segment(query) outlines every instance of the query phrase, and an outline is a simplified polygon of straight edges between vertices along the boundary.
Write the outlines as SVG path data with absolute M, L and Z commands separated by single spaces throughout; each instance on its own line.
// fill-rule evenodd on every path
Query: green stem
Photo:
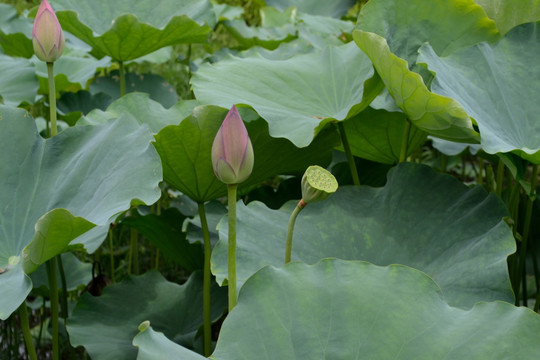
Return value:
M 52 336 L 52 348 L 53 352 L 52 359 L 55 360 L 59 360 L 59 337 L 58 328 L 59 330 L 58 321 L 59 314 L 58 307 L 58 294 L 57 277 L 57 273 L 56 269 L 57 265 L 56 256 L 47 261 L 46 263 L 49 286 L 49 293 L 51 312 Z
M 478 185 L 483 186 L 484 182 L 483 174 L 484 172 L 484 162 L 483 158 L 480 157 L 478 160 L 478 168 L 477 181 Z
M 29 356 L 30 360 L 37 360 L 37 355 L 33 341 L 30 331 L 28 313 L 27 308 L 26 301 L 24 301 L 19 308 L 19 312 L 20 320 L 27 351 Z
M 300 212 L 307 204 L 301 199 L 291 214 L 288 225 L 286 241 L 285 256 L 285 264 L 288 264 L 291 260 L 293 234 L 295 222 L 297 217 Z
M 64 323 L 68 316 L 67 299 L 67 288 L 66 279 L 63 266 L 61 255 L 58 255 L 57 260 L 58 264 L 58 268 L 60 276 L 62 291 L 62 297 L 60 298 L 61 310 L 61 316 L 64 320 Z
M 516 296 L 518 296 L 520 288 L 520 281 L 525 274 L 525 265 L 528 242 L 528 239 L 533 209 L 534 201 L 536 197 L 536 191 L 538 172 L 538 165 L 534 164 L 533 168 L 531 180 L 531 192 L 527 203 L 522 234 L 522 243 L 520 249 L 518 269 L 517 270 L 518 272 L 516 277 L 517 283 L 517 289 Z M 526 295 L 527 294 L 523 294 L 525 300 Z
M 209 230 L 204 205 L 201 201 L 198 204 L 198 208 L 204 240 L 204 262 L 203 285 L 203 331 L 204 335 L 203 337 L 204 355 L 208 358 L 211 354 L 211 279 L 211 271 L 210 267 L 211 253 L 211 246 Z
M 446 173 L 447 169 L 448 158 L 445 154 L 441 153 L 440 152 L 441 167 L 441 171 L 442 173 Z
M 51 133 L 51 137 L 57 135 L 57 129 L 56 106 L 56 95 L 54 77 L 54 62 L 47 62 L 48 76 L 49 98 L 50 113 Z
M 495 194 L 500 197 L 501 197 L 504 177 L 504 164 L 502 160 L 500 158 L 497 166 L 496 181 L 496 185 Z
M 411 122 L 407 118 L 405 127 L 402 138 L 401 149 L 399 161 L 400 163 L 405 162 L 407 158 L 408 146 L 408 142 L 410 131 L 411 126 Z
M 123 62 L 121 61 L 119 61 L 119 67 L 120 87 L 120 97 L 123 97 L 126 93 L 126 92 L 125 71 Z
M 135 274 L 136 276 L 139 272 L 138 246 L 138 232 L 137 230 L 132 228 L 130 231 L 130 265 L 131 271 L 130 269 L 130 274 Z
M 229 313 L 236 305 L 236 202 L 237 184 L 227 184 L 228 194 L 228 264 L 228 297 L 229 305 L 228 303 Z
M 108 237 L 109 239 L 109 249 L 110 253 L 109 258 L 110 256 L 110 271 L 111 279 L 112 283 L 115 283 L 115 269 L 114 256 L 113 237 L 113 227 L 111 226 L 110 225 Z
M 353 182 L 353 184 L 357 186 L 360 185 L 360 182 L 356 165 L 346 134 L 344 126 L 342 121 L 337 122 L 338 127 L 341 138 L 342 144 L 344 148 L 349 165 L 350 170 Z

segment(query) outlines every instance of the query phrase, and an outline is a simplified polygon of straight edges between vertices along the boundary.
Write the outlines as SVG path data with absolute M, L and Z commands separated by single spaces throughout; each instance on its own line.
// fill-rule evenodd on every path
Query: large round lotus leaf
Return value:
M 154 134 L 158 133 L 165 126 L 173 124 L 177 125 L 185 118 L 190 115 L 197 103 L 191 100 L 177 102 L 175 105 L 168 109 L 164 108 L 160 103 L 151 99 L 151 95 L 144 93 L 135 92 L 129 93 L 110 104 L 106 111 L 94 110 L 84 117 L 78 124 L 99 124 L 118 117 L 123 113 L 127 113 L 137 120 L 139 124 L 146 124 Z
M 398 162 L 400 158 L 402 143 L 407 124 L 406 116 L 400 112 L 390 112 L 383 110 L 375 110 L 370 107 L 353 118 L 347 120 L 343 123 L 350 146 L 353 155 L 366 159 L 387 164 L 394 164 Z M 410 126 L 407 144 L 407 155 L 409 155 L 425 142 L 427 134 L 414 126 Z
M 23 102 L 34 103 L 39 85 L 34 65 L 28 60 L 23 58 L 15 58 L 0 54 L 0 97 L 3 103 L 7 105 L 17 106 Z
M 213 106 L 201 106 L 194 109 L 192 115 L 183 120 L 179 125 L 171 125 L 164 128 L 155 136 L 156 141 L 154 145 L 162 159 L 165 181 L 197 202 L 204 202 L 226 195 L 226 185 L 218 180 L 212 169 L 211 150 L 214 138 L 227 113 L 226 109 Z M 240 191 L 274 176 L 280 174 L 301 172 L 310 165 L 315 164 L 327 165 L 331 159 L 331 149 L 339 143 L 338 137 L 335 131 L 330 130 L 322 132 L 310 146 L 300 149 L 296 147 L 287 140 L 272 138 L 268 133 L 268 124 L 256 115 L 253 120 L 245 123 L 254 149 L 254 165 L 252 173 L 248 179 L 240 184 Z M 241 111 L 245 121 L 249 115 L 252 111 L 247 112 Z
M 448 306 L 437 284 L 422 272 L 400 265 L 380 267 L 364 262 L 327 259 L 313 265 L 292 263 L 284 268 L 266 267 L 249 279 L 241 290 L 237 305 L 223 324 L 215 351 L 211 358 L 217 360 L 288 359 L 397 359 L 401 360 L 464 359 L 506 359 L 518 357 L 524 359 L 537 357 L 540 345 L 536 337 L 540 329 L 540 317 L 531 310 L 500 302 L 476 304 L 471 310 L 465 310 Z
M 98 58 L 107 55 L 118 61 L 125 61 L 134 59 L 150 53 L 163 47 L 179 43 L 196 43 L 205 41 L 215 21 L 215 17 L 210 2 L 206 0 L 163 0 L 158 2 L 122 0 L 111 1 L 107 0 L 80 1 L 68 0 L 55 0 L 54 5 L 58 18 L 63 29 L 73 34 L 93 47 L 93 52 Z
M 396 104 L 407 116 L 414 125 L 432 135 L 453 141 L 474 143 L 479 141 L 479 137 L 473 128 L 471 120 L 465 111 L 455 100 L 432 93 L 428 90 L 419 74 L 409 70 L 407 62 L 393 54 L 384 38 L 374 33 L 355 30 L 352 36 L 358 45 L 369 57 L 388 90 L 394 99 Z
M 481 143 L 484 151 L 491 154 L 515 151 L 534 163 L 540 163 L 540 127 L 538 117 L 540 110 L 540 103 L 537 96 L 540 91 L 540 33 L 537 29 L 540 23 L 530 23 L 516 27 L 497 43 L 492 45 L 482 43 L 455 53 L 445 58 L 439 58 L 428 45 L 422 47 L 418 61 L 426 64 L 436 75 L 431 87 L 434 92 L 455 99 L 477 123 L 481 134 Z
M 99 126 L 83 126 L 67 129 L 53 138 L 45 140 L 38 135 L 34 120 L 23 110 L 0 106 L 0 195 L 2 199 L 2 209 L 0 213 L 0 252 L 0 269 L 8 270 L 0 275 L 0 293 L 11 295 L 0 297 L 0 318 L 5 319 L 20 305 L 31 288 L 31 283 L 22 272 L 22 249 L 28 246 L 24 262 L 30 271 L 47 258 L 66 250 L 72 238 L 96 224 L 101 225 L 108 224 L 110 218 L 130 207 L 133 198 L 149 204 L 155 202 L 161 194 L 157 184 L 163 178 L 159 158 L 150 143 L 151 137 L 147 128 L 141 127 L 127 115 Z M 95 244 L 85 244 L 85 248 L 95 248 Z M 15 277 L 19 282 L 12 282 Z
M 424 271 L 438 283 L 447 301 L 453 306 L 470 307 L 476 302 L 498 300 L 513 301 L 506 263 L 507 256 L 515 251 L 515 243 L 511 231 L 503 220 L 508 212 L 500 199 L 478 187 L 470 189 L 451 176 L 438 173 L 426 166 L 403 162 L 389 172 L 386 185 L 382 188 L 343 186 L 327 200 L 309 205 L 299 214 L 295 226 L 291 259 L 314 263 L 327 256 L 350 260 L 365 260 L 379 265 L 402 264 Z M 282 266 L 284 262 L 286 230 L 290 214 L 296 203 L 291 201 L 278 210 L 270 210 L 263 203 L 253 202 L 244 207 L 240 201 L 237 210 L 237 274 L 240 287 L 256 271 L 266 265 Z M 213 271 L 220 283 L 227 277 L 227 222 L 225 217 L 218 226 L 220 239 L 212 254 Z
M 296 7 L 299 11 L 310 14 L 340 18 L 347 13 L 348 9 L 355 4 L 355 0 L 337 0 L 331 1 L 309 0 L 266 0 L 266 6 L 272 6 L 282 11 L 292 6 Z
M 149 320 L 156 329 L 165 333 L 169 338 L 179 341 L 185 336 L 198 330 L 203 322 L 202 296 L 203 276 L 200 272 L 192 273 L 187 282 L 181 285 L 167 281 L 159 272 L 152 271 L 143 275 L 130 277 L 118 284 L 106 287 L 98 298 L 86 293 L 79 300 L 67 324 L 70 341 L 73 346 L 83 345 L 93 360 L 126 360 L 135 358 L 138 349 L 131 344 L 140 323 Z M 227 305 L 226 289 L 220 288 L 214 283 L 211 290 L 212 294 L 211 316 L 213 321 L 221 317 Z
M 406 60 L 412 65 L 418 55 L 417 51 L 424 42 L 430 42 L 438 54 L 448 54 L 458 49 L 472 45 L 482 41 L 493 41 L 497 39 L 498 31 L 494 22 L 488 18 L 483 9 L 472 0 L 371 0 L 362 8 L 357 21 L 357 29 L 378 34 L 386 39 L 393 53 Z
M 314 265 L 294 262 L 283 268 L 266 267 L 250 278 L 241 290 L 237 305 L 222 325 L 215 353 L 209 358 L 216 360 L 250 360 L 254 359 L 283 360 L 328 359 L 422 360 L 443 359 L 453 360 L 474 359 L 491 359 L 535 358 L 540 350 L 540 345 L 536 337 L 540 329 L 540 317 L 529 309 L 501 302 L 478 303 L 470 311 L 448 306 L 439 287 L 426 274 L 402 265 L 380 267 L 366 262 L 326 259 Z M 133 342 L 139 349 L 138 360 L 199 360 L 204 358 L 174 343 L 144 323 Z
M 202 103 L 218 105 L 227 108 L 239 103 L 251 105 L 258 114 L 268 122 L 271 136 L 288 138 L 295 145 L 301 147 L 307 146 L 322 127 L 328 122 L 352 117 L 364 109 L 382 89 L 382 83 L 375 76 L 371 62 L 353 43 L 337 47 L 328 47 L 323 51 L 316 51 L 309 54 L 298 55 L 282 61 L 270 60 L 257 55 L 246 58 L 229 57 L 213 65 L 202 65 L 192 78 L 193 89 L 197 99 Z
M 475 0 L 476 3 L 482 6 L 488 16 L 495 21 L 501 34 L 505 34 L 512 28 L 523 23 L 539 21 L 540 19 L 540 0 Z

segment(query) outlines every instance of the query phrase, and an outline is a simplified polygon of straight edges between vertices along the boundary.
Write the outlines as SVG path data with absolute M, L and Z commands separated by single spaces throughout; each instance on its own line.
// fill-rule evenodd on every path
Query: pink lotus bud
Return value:
M 214 171 L 219 180 L 226 184 L 237 184 L 242 182 L 248 178 L 252 171 L 254 160 L 254 155 L 252 145 L 246 128 L 235 106 L 233 105 L 224 120 L 214 140 L 212 148 L 212 161 Z
M 36 16 L 34 22 L 32 34 L 33 47 L 36 55 L 39 59 L 45 62 L 53 62 L 61 56 L 63 51 L 65 41 L 61 26 L 60 25 L 56 15 L 47 0 L 42 0 Z

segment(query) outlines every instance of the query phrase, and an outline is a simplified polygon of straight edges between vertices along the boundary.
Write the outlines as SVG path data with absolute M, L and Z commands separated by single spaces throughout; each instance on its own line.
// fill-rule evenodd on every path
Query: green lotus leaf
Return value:
M 350 38 L 350 34 L 354 28 L 354 23 L 324 16 L 301 13 L 298 16 L 298 21 L 297 25 L 300 38 L 306 40 L 313 46 L 321 49 L 330 44 L 337 46 L 343 44 L 344 39 L 344 34 L 348 34 Z
M 530 23 L 516 27 L 497 43 L 493 45 L 482 43 L 455 53 L 447 57 L 439 58 L 430 46 L 426 45 L 421 48 L 418 62 L 427 64 L 428 68 L 436 74 L 431 87 L 433 92 L 455 99 L 477 123 L 480 131 L 482 148 L 489 154 L 515 152 L 536 164 L 540 163 L 540 127 L 538 123 L 539 103 L 536 96 L 540 88 L 540 65 L 537 60 L 540 56 L 540 34 L 537 30 L 539 23 Z
M 99 124 L 118 117 L 123 113 L 127 113 L 137 120 L 139 124 L 146 124 L 154 134 L 159 132 L 160 130 L 168 125 L 177 125 L 185 118 L 190 115 L 197 102 L 189 100 L 185 101 L 181 101 L 177 103 L 169 109 L 164 108 L 160 103 L 151 99 L 151 95 L 144 93 L 134 92 L 129 93 L 113 102 L 105 111 L 99 110 L 95 110 L 91 112 L 82 119 L 78 124 Z
M 99 68 L 107 68 L 110 64 L 110 58 L 104 58 L 99 60 L 89 57 L 84 57 L 67 54 L 63 54 L 59 59 L 54 62 L 55 84 L 55 89 L 57 93 L 68 91 L 77 91 L 86 88 L 89 81 L 94 78 L 96 73 Z M 49 94 L 48 85 L 48 74 L 46 62 L 41 61 L 33 56 L 31 60 L 36 68 L 36 73 L 38 77 L 40 85 L 40 93 L 45 94 Z
M 14 58 L 6 55 L 0 54 L 0 96 L 6 105 L 18 106 L 21 102 L 26 102 L 30 104 L 34 103 L 37 91 L 39 86 L 34 65 L 29 60 L 22 58 Z
M 88 91 L 84 90 L 81 90 L 76 92 L 65 92 L 57 101 L 57 109 L 59 113 L 64 115 L 62 118 L 71 126 L 75 125 L 82 115 L 86 115 L 94 109 L 106 110 L 108 106 L 112 103 L 112 98 L 106 94 L 100 93 L 93 95 Z
M 194 109 L 192 115 L 183 120 L 179 125 L 171 125 L 164 128 L 156 135 L 154 145 L 162 159 L 165 181 L 197 202 L 205 202 L 226 195 L 226 186 L 218 180 L 212 169 L 211 150 L 215 136 L 228 110 L 214 106 L 199 106 Z M 272 138 L 268 133 L 268 124 L 247 108 L 241 114 L 245 122 L 253 147 L 255 160 L 253 170 L 249 178 L 239 185 L 239 192 L 276 175 L 300 172 L 310 165 L 315 164 L 327 165 L 331 159 L 331 149 L 340 142 L 334 130 L 322 131 L 309 147 L 300 149 L 296 147 L 287 140 Z
M 535 337 L 540 329 L 540 317 L 529 309 L 501 302 L 477 303 L 470 311 L 449 306 L 444 300 L 444 291 L 426 274 L 402 265 L 380 267 L 366 262 L 326 259 L 314 265 L 294 262 L 283 268 L 266 267 L 251 277 L 241 290 L 237 305 L 223 324 L 216 348 L 211 358 L 215 360 L 290 359 L 417 359 L 421 360 L 442 359 L 495 359 L 522 358 L 534 358 L 540 350 L 540 344 Z
M 30 58 L 34 53 L 33 47 L 31 39 L 32 35 L 32 23 L 31 19 L 18 16 L 15 8 L 8 4 L 0 4 L 0 45 L 6 55 L 17 56 L 28 58 Z
M 362 8 L 358 18 L 356 28 L 363 31 L 375 33 L 386 39 L 392 53 L 408 61 L 410 65 L 414 64 L 417 56 L 417 51 L 424 42 L 429 42 L 438 54 L 445 55 L 461 48 L 470 46 L 483 41 L 495 41 L 499 35 L 495 22 L 488 17 L 482 8 L 472 0 L 412 0 L 408 1 L 394 0 L 371 0 Z
M 107 225 L 113 216 L 128 209 L 133 199 L 146 203 L 154 203 L 161 195 L 157 184 L 163 179 L 159 158 L 150 143 L 151 137 L 147 128 L 140 126 L 127 115 L 99 126 L 83 126 L 66 129 L 53 138 L 45 140 L 38 135 L 34 120 L 23 110 L 0 106 L 0 175 L 0 194 L 3 206 L 0 215 L 0 264 L 0 269 L 8 268 L 0 277 L 0 293 L 9 295 L 0 297 L 0 318 L 5 319 L 21 304 L 33 286 L 22 270 L 21 263 L 31 272 L 40 262 L 73 246 L 77 243 L 89 250 L 94 249 L 103 241 L 103 236 L 86 243 L 76 237 L 95 224 L 100 226 Z M 45 253 L 40 250 L 45 244 L 41 241 L 55 237 L 44 246 Z
M 93 360 L 121 360 L 134 359 L 138 349 L 132 345 L 132 339 L 137 333 L 137 328 L 142 321 L 150 321 L 156 329 L 163 332 L 170 338 L 180 341 L 187 335 L 192 339 L 203 322 L 202 296 L 203 276 L 201 272 L 193 272 L 185 284 L 181 285 L 167 281 L 159 272 L 152 271 L 140 276 L 131 276 L 119 284 L 107 286 L 99 297 L 94 297 L 87 293 L 82 295 L 67 323 L 71 344 L 75 346 L 83 345 Z M 214 283 L 211 290 L 212 296 L 211 313 L 212 321 L 219 319 L 227 305 L 226 289 L 220 288 Z
M 343 124 L 353 155 L 366 159 L 387 164 L 394 164 L 399 161 L 403 139 L 403 135 L 406 129 L 407 123 L 406 116 L 400 112 L 390 112 L 383 110 L 375 110 L 370 107 L 353 118 L 346 120 Z M 426 133 L 411 125 L 409 132 L 407 144 L 407 156 L 412 153 L 426 141 Z
M 469 310 L 452 307 L 445 302 L 441 290 L 432 279 L 420 271 L 401 265 L 381 267 L 366 262 L 325 259 L 312 266 L 296 261 L 283 268 L 266 267 L 252 276 L 241 290 L 237 305 L 223 324 L 215 351 L 210 360 L 237 360 L 270 359 L 297 360 L 326 358 L 337 359 L 417 359 L 421 360 L 442 359 L 454 360 L 471 359 L 486 359 L 501 360 L 515 357 L 534 358 L 540 350 L 540 345 L 535 337 L 540 329 L 540 317 L 529 309 L 501 302 L 479 303 Z M 163 359 L 196 360 L 205 358 L 176 344 L 144 323 L 133 342 L 139 348 L 139 360 L 159 360 Z
M 481 6 L 489 17 L 494 20 L 501 34 L 506 34 L 512 27 L 529 22 L 535 22 L 540 20 L 540 0 L 475 0 L 475 2 Z
M 330 1 L 308 0 L 266 0 L 266 6 L 272 6 L 282 11 L 292 6 L 294 6 L 300 11 L 308 14 L 325 16 L 339 18 L 346 14 L 350 7 L 351 7 L 355 4 L 355 0 L 340 0 Z
M 298 147 L 306 147 L 322 127 L 327 123 L 352 117 L 366 108 L 373 99 L 382 89 L 382 84 L 374 73 L 371 62 L 353 43 L 337 47 L 328 47 L 323 51 L 315 51 L 308 54 L 298 55 L 282 61 L 270 60 L 257 55 L 246 58 L 229 57 L 213 65 L 202 65 L 192 78 L 193 89 L 197 99 L 202 103 L 218 105 L 227 108 L 239 103 L 250 105 L 263 118 L 268 122 L 271 137 L 285 137 Z
M 165 79 L 158 75 L 152 74 L 141 74 L 125 73 L 126 87 L 126 93 L 137 92 L 141 92 L 149 94 L 151 99 L 160 103 L 167 108 L 173 106 L 178 100 L 178 96 L 174 87 L 169 84 Z M 112 71 L 108 76 L 96 78 L 91 84 L 89 89 L 92 94 L 101 92 L 109 95 L 112 99 L 116 100 L 120 98 L 120 88 L 118 71 Z
M 503 300 L 513 302 L 506 260 L 515 250 L 515 242 L 511 231 L 503 220 L 507 213 L 505 206 L 499 198 L 478 187 L 470 189 L 451 176 L 438 173 L 426 166 L 403 162 L 388 173 L 388 180 L 383 188 L 343 186 L 328 199 L 320 203 L 310 204 L 301 212 L 296 221 L 291 259 L 313 264 L 326 256 L 349 260 L 366 260 L 378 265 L 403 264 L 423 271 L 436 281 L 450 305 L 468 308 L 478 301 Z M 284 262 L 286 231 L 290 215 L 297 201 L 291 201 L 278 210 L 270 210 L 262 203 L 252 202 L 247 206 L 237 203 L 237 269 L 238 289 L 255 272 L 266 265 L 282 266 Z M 212 252 L 212 270 L 220 284 L 227 278 L 227 223 L 225 217 L 218 225 L 220 240 Z
M 374 33 L 354 30 L 353 37 L 358 46 L 367 54 L 397 105 L 407 116 L 410 121 L 418 128 L 432 135 L 453 141 L 475 143 L 479 141 L 478 133 L 474 131 L 471 120 L 463 108 L 453 99 L 429 92 L 420 75 L 409 70 L 407 62 L 391 52 L 385 39 Z
M 109 1 L 105 0 L 97 0 L 90 2 L 67 0 L 56 0 L 54 4 L 57 16 L 63 29 L 71 33 L 92 46 L 94 56 L 99 57 L 107 55 L 118 61 L 128 61 L 151 53 L 163 47 L 179 43 L 197 43 L 206 41 L 208 35 L 215 22 L 215 17 L 210 2 L 206 0 L 170 0 L 155 2 L 135 2 L 128 0 Z
M 171 341 L 161 332 L 154 331 L 149 322 L 143 322 L 139 327 L 140 332 L 135 337 L 132 344 L 138 348 L 137 360 L 160 360 L 164 359 L 173 360 L 203 360 L 207 358 L 183 347 Z

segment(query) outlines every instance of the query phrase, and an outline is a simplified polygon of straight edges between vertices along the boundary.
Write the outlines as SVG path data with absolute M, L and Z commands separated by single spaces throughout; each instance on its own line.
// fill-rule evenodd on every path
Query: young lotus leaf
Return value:
M 453 99 L 435 94 L 429 91 L 425 85 L 421 76 L 409 70 L 407 62 L 392 53 L 385 39 L 374 33 L 355 30 L 353 34 L 353 38 L 360 48 L 368 55 L 398 107 L 402 109 L 412 124 L 428 133 L 451 141 L 475 143 L 479 141 L 479 136 L 473 128 L 471 120 L 463 108 Z
M 197 202 L 204 202 L 226 195 L 227 191 L 226 186 L 217 179 L 212 168 L 211 154 L 212 144 L 215 136 L 228 110 L 214 106 L 201 106 L 194 109 L 193 114 L 185 119 L 178 125 L 165 126 L 155 137 L 156 140 L 154 144 L 162 160 L 165 181 Z M 241 114 L 243 119 L 253 118 L 246 125 L 254 150 L 254 166 L 250 177 L 239 185 L 240 192 L 252 185 L 257 184 L 275 175 L 293 173 L 302 171 L 311 164 L 327 165 L 331 159 L 331 149 L 339 143 L 335 130 L 322 131 L 309 147 L 299 149 L 285 139 L 272 138 L 268 133 L 268 124 L 250 111 L 247 117 Z
M 388 173 L 388 181 L 383 188 L 343 186 L 326 201 L 307 206 L 297 218 L 291 259 L 313 264 L 326 256 L 349 260 L 365 260 L 379 265 L 404 264 L 423 271 L 434 279 L 441 288 L 446 300 L 451 306 L 470 307 L 476 302 L 498 300 L 513 301 L 506 262 L 507 256 L 515 251 L 515 243 L 511 231 L 503 220 L 508 212 L 500 199 L 478 187 L 470 189 L 451 176 L 438 173 L 426 166 L 403 162 Z M 237 275 L 239 287 L 256 271 L 266 265 L 282 266 L 283 262 L 288 218 L 297 201 L 291 201 L 278 210 L 270 210 L 263 203 L 253 202 L 247 206 L 237 205 Z M 227 275 L 227 223 L 225 217 L 218 226 L 220 239 L 212 254 L 212 269 L 218 281 L 223 282 Z
M 270 60 L 257 55 L 246 58 L 230 57 L 213 65 L 202 65 L 192 79 L 193 89 L 197 99 L 202 103 L 213 104 L 228 108 L 235 104 L 248 104 L 263 118 L 268 122 L 271 136 L 286 138 L 299 147 L 307 146 L 322 127 L 328 122 L 350 118 L 366 108 L 373 99 L 382 89 L 382 84 L 374 73 L 371 61 L 352 43 L 337 47 L 328 47 L 324 50 L 295 56 L 283 61 Z
M 105 111 L 97 110 L 92 111 L 82 119 L 79 124 L 97 124 L 106 122 L 111 119 L 119 117 L 122 113 L 126 113 L 130 115 L 140 124 L 146 124 L 155 135 L 163 128 L 169 125 L 177 125 L 185 118 L 190 115 L 197 104 L 197 102 L 193 100 L 180 101 L 168 109 L 164 108 L 160 103 L 151 99 L 151 94 L 137 92 L 133 92 L 115 100 Z
M 444 301 L 444 293 L 430 277 L 419 271 L 400 265 L 381 267 L 365 262 L 326 259 L 314 265 L 294 262 L 283 268 L 266 267 L 250 278 L 241 290 L 236 307 L 223 324 L 216 348 L 210 359 L 219 360 L 281 359 L 287 360 L 322 359 L 418 359 L 422 360 L 441 359 L 457 360 L 468 359 L 488 359 L 493 360 L 514 358 L 519 353 L 519 359 L 535 358 L 540 350 L 540 343 L 535 339 L 540 329 L 540 317 L 529 309 L 501 302 L 479 303 L 468 311 L 450 306 Z
M 165 0 L 157 2 L 122 0 L 111 1 L 105 0 L 82 1 L 64 0 L 56 0 L 54 4 L 55 10 L 63 29 L 71 33 L 92 46 L 94 56 L 99 57 L 107 55 L 118 61 L 128 61 L 151 53 L 163 47 L 179 43 L 197 43 L 205 41 L 215 22 L 215 17 L 210 2 L 206 0 Z
M 455 99 L 477 123 L 481 134 L 481 143 L 485 152 L 493 154 L 513 151 L 536 164 L 540 164 L 540 128 L 538 124 L 538 115 L 540 111 L 540 103 L 537 96 L 540 91 L 540 33 L 537 29 L 540 23 L 530 23 L 516 27 L 497 43 L 492 45 L 484 43 L 462 50 L 444 58 L 439 58 L 429 45 L 422 46 L 418 61 L 426 64 L 436 75 L 431 87 L 433 92 Z
M 151 137 L 147 128 L 141 127 L 126 115 L 102 125 L 70 128 L 47 140 L 41 138 L 37 132 L 35 121 L 23 110 L 0 106 L 0 191 L 3 207 L 0 220 L 0 268 L 6 270 L 0 277 L 0 318 L 5 319 L 22 303 L 33 285 L 23 272 L 22 265 L 30 272 L 43 261 L 66 250 L 74 244 L 73 239 L 95 225 L 108 225 L 110 218 L 130 207 L 133 198 L 149 204 L 155 202 L 160 196 L 158 185 L 162 178 L 159 158 L 150 144 Z M 89 244 L 78 245 L 93 249 L 104 238 L 100 238 Z
M 266 6 L 272 6 L 282 11 L 292 6 L 294 6 L 300 11 L 308 14 L 325 16 L 339 18 L 346 14 L 349 9 L 355 4 L 355 0 L 337 0 L 331 1 L 309 0 L 266 0 Z
M 455 50 L 475 44 L 482 41 L 495 41 L 498 36 L 498 31 L 494 22 L 488 18 L 483 9 L 472 0 L 370 0 L 361 10 L 357 22 L 356 29 L 377 34 L 387 39 L 391 52 L 413 64 L 418 54 L 417 51 L 424 42 L 430 42 L 437 53 L 443 55 L 451 53 Z
M 67 323 L 67 328 L 71 343 L 75 346 L 83 345 L 93 360 L 126 360 L 135 358 L 138 349 L 132 345 L 132 339 L 137 333 L 137 328 L 142 321 L 150 321 L 154 328 L 165 333 L 167 337 L 180 341 L 184 338 L 188 345 L 203 322 L 202 296 L 203 274 L 195 271 L 183 285 L 167 281 L 159 272 L 151 271 L 139 276 L 132 276 L 120 283 L 106 287 L 98 298 L 86 293 L 81 297 Z M 220 288 L 214 282 L 212 289 L 211 317 L 213 321 L 219 319 L 227 305 L 226 289 Z
M 29 60 L 22 58 L 17 59 L 6 55 L 0 54 L 0 96 L 4 104 L 9 105 L 16 106 L 23 102 L 33 104 L 35 100 L 35 95 L 39 87 L 38 80 L 35 75 L 36 70 L 34 66 Z
M 241 290 L 237 305 L 223 324 L 215 351 L 210 359 L 221 360 L 283 359 L 288 360 L 321 359 L 374 359 L 421 360 L 444 359 L 452 360 L 473 359 L 501 360 L 515 357 L 534 358 L 540 350 L 540 345 L 535 337 L 540 329 L 540 317 L 529 309 L 501 302 L 478 303 L 469 311 L 448 306 L 438 285 L 424 273 L 402 265 L 378 266 L 365 262 L 325 259 L 314 265 L 294 262 L 284 268 L 266 267 L 252 276 Z M 199 360 L 204 358 L 168 340 L 164 334 L 156 332 L 146 323 L 132 342 L 139 348 L 139 360 L 177 359 L 182 360 Z
M 99 60 L 89 57 L 83 57 L 70 55 L 66 53 L 54 62 L 55 82 L 55 88 L 58 93 L 65 91 L 74 91 L 86 88 L 88 81 L 93 78 L 99 68 L 107 68 L 110 64 L 110 58 L 104 58 Z M 44 94 L 48 94 L 48 76 L 46 63 L 38 59 L 34 56 L 31 60 L 36 68 L 36 73 L 38 77 L 40 85 L 40 93 Z
M 540 0 L 475 0 L 475 2 L 481 6 L 489 17 L 494 20 L 501 34 L 506 34 L 509 30 L 518 25 L 530 22 L 535 22 L 540 20 Z
M 406 116 L 400 112 L 390 112 L 383 110 L 375 110 L 369 107 L 367 109 L 356 116 L 347 120 L 343 123 L 350 145 L 353 155 L 366 159 L 387 164 L 394 164 L 399 162 L 404 133 L 407 125 Z M 407 146 L 407 156 L 412 153 L 426 141 L 426 133 L 420 130 L 416 126 L 411 126 L 408 137 Z

